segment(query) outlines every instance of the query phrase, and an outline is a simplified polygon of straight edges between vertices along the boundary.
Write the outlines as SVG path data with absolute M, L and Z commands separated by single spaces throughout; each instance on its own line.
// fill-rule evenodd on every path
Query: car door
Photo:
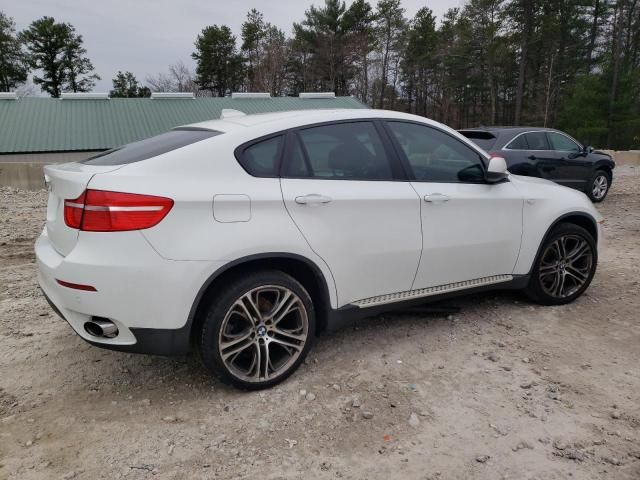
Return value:
M 558 167 L 555 181 L 566 186 L 579 189 L 583 189 L 590 179 L 592 162 L 587 159 L 582 147 L 569 137 L 558 132 L 547 132 L 547 136 L 552 149 L 561 157 L 561 165 Z
M 539 176 L 538 172 L 536 168 L 536 163 L 529 158 L 532 155 L 529 151 L 529 147 L 524 134 L 518 134 L 509 141 L 506 144 L 496 155 L 501 156 L 506 160 L 509 172 L 516 175 L 533 176 Z M 503 135 L 512 135 L 508 130 Z
M 314 251 L 326 262 L 334 277 L 339 305 L 381 295 L 409 290 L 414 279 L 422 247 L 422 238 L 420 222 L 420 200 L 408 181 L 402 178 L 404 174 L 392 148 L 384 142 L 379 125 L 371 121 L 349 121 L 302 128 L 288 135 L 286 152 L 281 173 L 282 194 L 289 214 Z
M 524 138 L 528 145 L 528 154 L 527 158 L 531 164 L 538 177 L 547 179 L 553 181 L 558 181 L 561 170 L 564 164 L 564 154 L 552 150 L 544 131 L 531 131 L 523 134 Z
M 398 121 L 387 121 L 387 127 L 414 178 L 412 184 L 421 199 L 421 211 L 423 238 L 423 250 L 413 290 L 476 280 L 472 285 L 479 285 L 509 280 L 518 256 L 521 240 L 523 199 L 515 187 L 508 181 L 496 184 L 489 184 L 484 181 L 485 168 L 481 154 L 448 132 L 423 124 Z

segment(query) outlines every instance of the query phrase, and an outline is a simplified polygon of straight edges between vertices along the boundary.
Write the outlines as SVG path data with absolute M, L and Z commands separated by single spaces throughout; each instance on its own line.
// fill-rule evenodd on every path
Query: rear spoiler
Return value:
M 486 130 L 466 129 L 462 129 L 457 131 L 468 138 L 487 139 L 493 139 L 498 137 L 491 132 Z

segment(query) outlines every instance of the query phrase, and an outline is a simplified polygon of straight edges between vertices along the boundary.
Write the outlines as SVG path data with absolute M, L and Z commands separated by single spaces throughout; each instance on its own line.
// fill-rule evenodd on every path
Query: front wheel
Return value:
M 235 278 L 228 283 L 226 288 L 213 297 L 203 323 L 199 347 L 203 363 L 224 382 L 240 388 L 253 390 L 267 388 L 281 382 L 296 370 L 309 351 L 315 331 L 315 314 L 311 298 L 303 286 L 291 276 L 279 271 L 260 271 Z
M 545 241 L 537 258 L 525 293 L 536 302 L 546 305 L 560 305 L 570 303 L 581 295 L 587 289 L 593 278 L 597 265 L 597 250 L 595 240 L 587 230 L 575 224 L 563 223 L 554 228 Z
M 592 177 L 590 181 L 587 193 L 589 197 L 594 203 L 598 203 L 603 201 L 607 195 L 611 183 L 611 179 L 610 175 L 606 172 L 602 170 L 598 170 Z

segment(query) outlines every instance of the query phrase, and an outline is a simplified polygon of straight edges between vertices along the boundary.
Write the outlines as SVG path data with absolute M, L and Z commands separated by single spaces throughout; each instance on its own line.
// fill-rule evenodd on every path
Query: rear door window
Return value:
M 292 147 L 283 173 L 285 177 L 357 180 L 390 180 L 397 177 L 397 172 L 394 172 L 395 164 L 388 154 L 374 124 L 366 121 L 352 122 L 326 125 L 302 129 L 297 133 L 298 140 Z
M 544 151 L 551 150 L 550 146 L 547 140 L 546 132 L 531 132 L 523 135 L 526 139 L 528 146 L 528 150 Z
M 177 129 L 152 137 L 136 142 L 130 143 L 120 147 L 103 152 L 81 162 L 90 165 L 122 165 L 129 164 L 145 160 L 177 149 L 221 134 L 223 132 L 203 129 L 188 129 Z
M 513 139 L 508 145 L 506 148 L 510 150 L 529 150 L 529 146 L 527 142 L 526 138 L 524 134 L 521 134 Z

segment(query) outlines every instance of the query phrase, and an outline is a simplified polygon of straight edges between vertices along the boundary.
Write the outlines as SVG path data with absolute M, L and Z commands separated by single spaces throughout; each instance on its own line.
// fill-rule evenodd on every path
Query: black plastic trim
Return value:
M 461 297 L 473 294 L 487 291 L 518 290 L 525 288 L 529 281 L 529 275 L 517 275 L 511 281 L 495 284 L 487 285 L 435 295 L 428 296 L 365 308 L 361 308 L 351 304 L 330 312 L 327 328 L 327 332 L 333 332 L 342 328 L 360 319 L 376 316 L 383 313 L 404 309 L 416 306 L 429 304 L 453 298 Z

